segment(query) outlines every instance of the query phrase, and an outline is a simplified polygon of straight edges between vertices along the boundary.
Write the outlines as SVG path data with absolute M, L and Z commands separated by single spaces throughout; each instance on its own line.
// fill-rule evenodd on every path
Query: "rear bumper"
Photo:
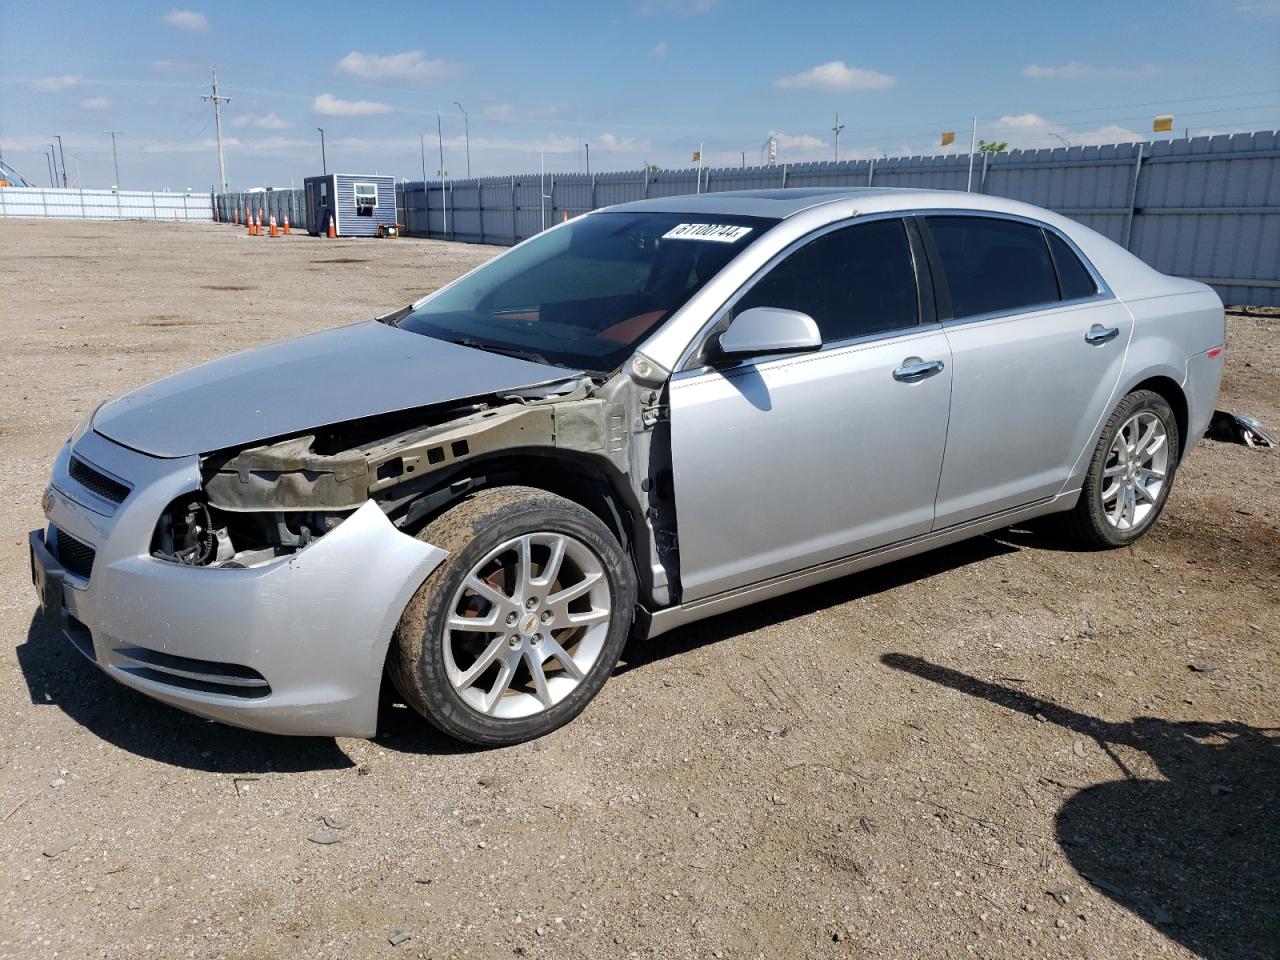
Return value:
M 1191 357 L 1187 362 L 1186 375 L 1183 386 L 1188 408 L 1188 426 L 1184 455 L 1201 439 L 1209 424 L 1215 408 L 1225 365 L 1225 347 L 1218 347 Z
M 191 490 L 197 475 L 194 461 L 150 459 L 90 434 L 77 443 L 76 454 L 134 483 L 133 492 L 108 518 L 72 499 L 78 492 L 66 472 L 67 449 L 58 460 L 46 510 L 52 526 L 95 548 L 91 574 L 81 579 L 62 569 L 49 548 L 49 532 L 31 534 L 32 568 L 48 623 L 113 679 L 157 699 L 196 714 L 243 727 L 279 734 L 369 736 L 375 734 L 379 691 L 387 648 L 401 612 L 416 589 L 446 556 L 444 551 L 399 532 L 376 505 L 369 501 L 334 530 L 298 553 L 252 569 L 191 568 L 152 558 L 148 553 L 156 518 L 173 498 Z

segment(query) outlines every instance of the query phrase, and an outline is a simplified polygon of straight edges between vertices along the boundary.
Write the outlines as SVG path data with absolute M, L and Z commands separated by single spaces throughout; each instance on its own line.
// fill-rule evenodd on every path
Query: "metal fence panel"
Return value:
M 133 219 L 207 222 L 212 219 L 211 196 L 203 193 L 93 190 L 73 188 L 24 188 L 0 187 L 0 218 L 47 218 L 84 220 L 91 219 L 110 220 Z
M 982 154 L 972 158 L 972 191 L 1033 203 L 1071 217 L 1126 247 L 1160 271 L 1209 281 L 1226 302 L 1280 306 L 1280 139 L 1274 131 L 1165 141 Z M 970 184 L 970 157 L 951 155 L 707 169 L 649 170 L 587 174 L 548 173 L 451 181 L 405 182 L 397 186 L 398 204 L 407 234 L 503 245 L 517 243 L 563 220 L 594 209 L 642 199 L 729 190 L 832 186 L 880 186 L 965 190 Z M 234 210 L 271 205 L 289 204 L 291 221 L 302 223 L 302 190 L 252 194 L 224 194 L 218 197 L 218 218 L 229 221 Z

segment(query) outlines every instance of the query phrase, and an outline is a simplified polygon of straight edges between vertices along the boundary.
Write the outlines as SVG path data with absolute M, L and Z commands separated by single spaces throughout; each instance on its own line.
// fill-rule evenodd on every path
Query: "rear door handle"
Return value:
M 940 360 L 923 361 L 920 357 L 908 357 L 903 361 L 902 365 L 893 371 L 894 379 L 900 382 L 917 382 L 940 373 L 944 368 L 944 362 Z
M 1115 327 L 1104 327 L 1099 324 L 1094 324 L 1085 335 L 1086 342 L 1092 345 L 1101 345 L 1117 338 L 1119 334 L 1119 328 Z

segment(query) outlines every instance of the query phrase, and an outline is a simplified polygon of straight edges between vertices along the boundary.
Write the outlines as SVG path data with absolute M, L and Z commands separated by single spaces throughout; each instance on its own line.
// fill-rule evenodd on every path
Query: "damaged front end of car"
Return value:
M 397 529 L 410 534 L 473 490 L 498 483 L 521 483 L 554 489 L 598 504 L 601 514 L 636 550 L 640 575 L 650 594 L 669 600 L 675 576 L 674 518 L 663 409 L 658 392 L 622 373 L 601 384 L 586 376 L 434 408 L 411 410 L 313 429 L 300 434 L 201 456 L 199 490 L 172 500 L 156 525 L 151 551 L 154 558 L 192 567 L 244 569 L 257 567 L 299 552 L 334 530 L 358 509 L 372 500 Z

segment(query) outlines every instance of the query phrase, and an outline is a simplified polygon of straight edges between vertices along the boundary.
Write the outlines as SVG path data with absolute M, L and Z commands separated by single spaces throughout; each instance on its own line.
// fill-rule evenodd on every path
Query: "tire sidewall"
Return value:
M 517 504 L 481 528 L 469 543 L 446 561 L 419 590 L 430 590 L 424 623 L 402 623 L 400 628 L 422 630 L 421 654 L 414 666 L 416 684 L 423 696 L 423 707 L 430 721 L 448 733 L 471 742 L 492 745 L 514 744 L 541 736 L 574 719 L 598 693 L 613 671 L 628 637 L 635 603 L 635 584 L 625 556 L 615 537 L 593 514 L 570 501 L 544 496 L 524 504 Z M 444 659 L 445 627 L 454 598 L 472 569 L 493 549 L 507 541 L 532 532 L 559 533 L 575 538 L 594 553 L 604 569 L 610 593 L 611 613 L 608 632 L 596 662 L 578 687 L 557 704 L 527 718 L 507 719 L 484 716 L 465 702 L 448 678 Z
M 1085 514 L 1092 533 L 1105 545 L 1114 547 L 1125 546 L 1141 538 L 1157 521 L 1169 499 L 1182 453 L 1179 428 L 1172 409 L 1165 399 L 1154 391 L 1140 390 L 1127 395 L 1116 408 L 1106 425 L 1098 441 L 1081 494 Z M 1103 472 L 1112 445 L 1121 427 L 1137 413 L 1150 412 L 1159 418 L 1166 431 L 1169 454 L 1166 479 L 1154 508 L 1141 524 L 1129 530 L 1119 530 L 1110 523 L 1100 500 L 1100 491 L 1104 480 Z

